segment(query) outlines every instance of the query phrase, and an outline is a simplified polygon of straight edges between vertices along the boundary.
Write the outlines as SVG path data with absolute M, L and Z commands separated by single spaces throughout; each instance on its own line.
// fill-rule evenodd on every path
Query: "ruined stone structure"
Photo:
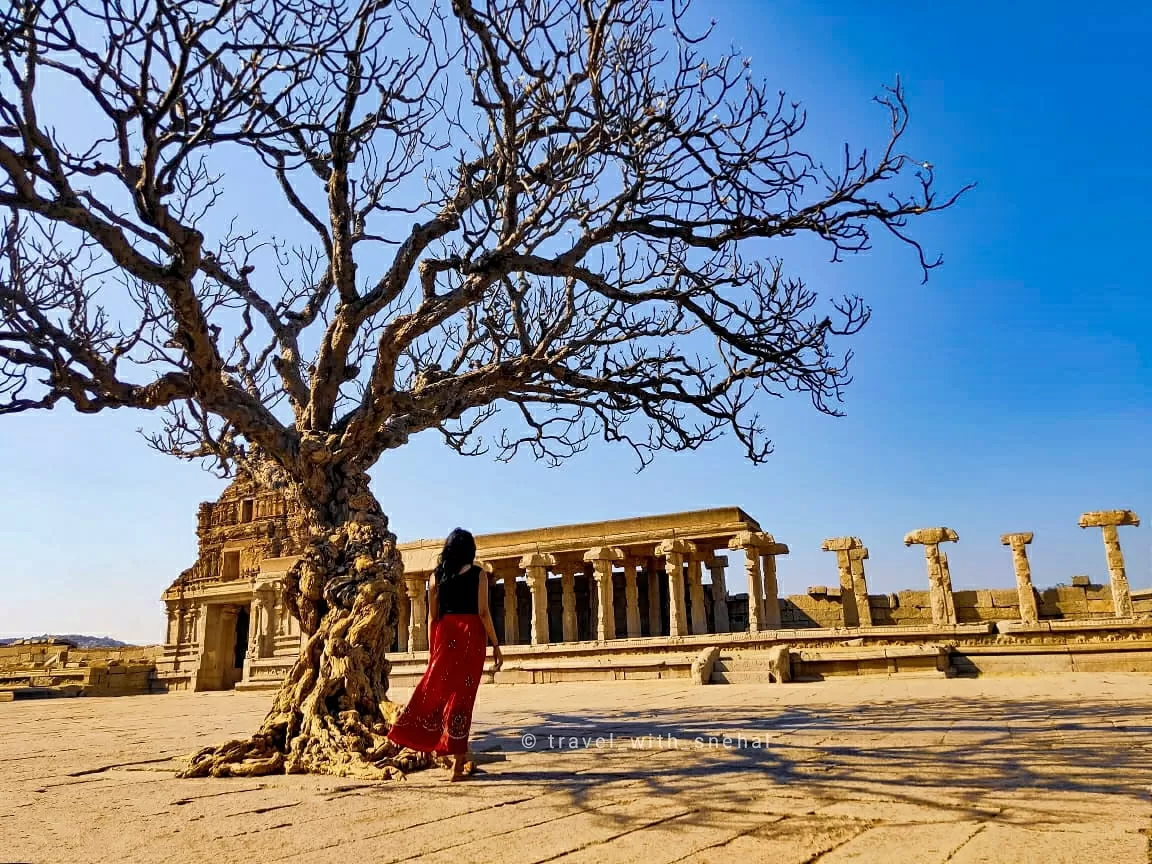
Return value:
M 771 574 L 768 622 L 780 626 L 773 559 L 788 549 L 772 541 L 747 514 L 737 508 L 721 509 L 477 536 L 478 558 L 490 575 L 493 617 L 503 644 L 532 646 L 729 632 L 729 604 L 723 571 L 727 559 L 716 551 L 741 547 Z M 276 683 L 296 658 L 301 632 L 281 601 L 281 583 L 302 543 L 302 532 L 283 496 L 260 492 L 248 482 L 232 484 L 217 503 L 201 505 L 198 528 L 201 555 L 163 594 L 168 616 L 167 638 L 156 681 L 165 689 L 218 689 Z M 413 656 L 427 651 L 427 589 L 442 543 L 441 539 L 401 544 L 409 604 L 401 606 L 394 652 Z M 758 570 L 753 590 L 764 591 Z M 764 629 L 757 619 L 751 625 L 753 631 Z M 703 583 L 706 568 L 712 581 Z
M 162 595 L 168 615 L 164 652 L 158 664 L 157 679 L 164 688 L 207 690 L 232 688 L 243 677 L 248 661 L 262 657 L 296 655 L 301 630 L 282 603 L 279 579 L 295 560 L 305 541 L 303 521 L 293 502 L 277 491 L 263 489 L 244 477 L 232 483 L 215 503 L 201 503 L 197 518 L 198 556 L 193 566 L 180 575 Z
M 20 698 L 39 698 L 45 696 L 110 696 L 149 693 L 154 679 L 155 661 L 160 649 L 156 647 L 80 648 L 66 640 L 50 639 L 27 639 L 0 647 L 0 702 Z
M 477 536 L 479 562 L 490 575 L 491 608 L 507 661 L 494 680 L 530 682 L 582 678 L 689 677 L 736 681 L 751 668 L 774 680 L 848 669 L 953 671 L 967 663 L 978 671 L 1021 653 L 1040 655 L 1082 650 L 1095 653 L 1122 639 L 1120 668 L 1152 668 L 1152 592 L 1131 592 L 1126 577 L 1116 527 L 1140 524 L 1134 512 L 1121 510 L 1084 514 L 1080 526 L 1103 528 L 1110 586 L 1091 585 L 1086 577 L 1074 577 L 1072 585 L 1036 590 L 1026 554 L 1032 533 L 1004 534 L 1015 575 L 1015 588 L 955 591 L 942 543 L 960 541 L 955 530 L 939 526 L 908 532 L 903 543 L 924 547 L 928 589 L 869 595 L 865 571 L 868 551 L 860 537 L 830 537 L 821 547 L 836 554 L 837 587 L 813 586 L 803 595 L 779 596 L 776 561 L 790 551 L 743 510 L 733 507 Z M 292 665 L 300 644 L 300 628 L 282 605 L 281 584 L 302 545 L 303 526 L 285 496 L 237 480 L 215 504 L 201 504 L 198 520 L 199 557 L 162 595 L 169 615 L 166 643 L 157 664 L 155 687 L 168 690 L 275 687 Z M 402 543 L 408 604 L 401 604 L 391 656 L 394 682 L 411 683 L 427 661 L 427 590 L 442 540 Z M 730 559 L 743 574 L 728 573 Z

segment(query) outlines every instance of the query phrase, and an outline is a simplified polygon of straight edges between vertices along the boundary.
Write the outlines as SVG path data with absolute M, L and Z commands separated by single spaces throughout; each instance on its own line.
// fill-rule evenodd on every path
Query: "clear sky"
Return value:
M 1033 578 L 1043 587 L 1082 573 L 1108 581 L 1100 532 L 1076 527 L 1080 512 L 1129 507 L 1149 521 L 1120 531 L 1133 587 L 1152 586 L 1152 308 L 1149 258 L 1152 115 L 1148 110 L 1152 13 L 1144 3 L 891 3 L 709 0 L 720 33 L 751 55 L 758 69 L 808 106 L 813 147 L 883 137 L 884 116 L 868 100 L 900 73 L 913 115 L 908 149 L 935 164 L 942 184 L 980 183 L 958 208 L 917 229 L 929 249 L 943 251 L 947 264 L 923 287 L 908 255 L 890 244 L 836 267 L 790 258 L 823 291 L 861 293 L 874 308 L 873 322 L 856 341 L 855 382 L 847 392 L 846 419 L 825 418 L 798 399 L 767 406 L 776 453 L 764 467 L 746 465 L 735 442 L 726 439 L 698 453 L 663 456 L 637 476 L 631 454 L 599 444 L 557 470 L 522 460 L 511 465 L 457 457 L 429 433 L 387 457 L 373 470 L 374 488 L 402 540 L 442 535 L 457 524 L 482 532 L 727 505 L 742 506 L 793 550 L 778 566 L 784 593 L 837 582 L 834 556 L 820 551 L 821 538 L 854 533 L 870 547 L 869 584 L 874 593 L 927 585 L 922 552 L 900 542 L 909 529 L 947 524 L 961 539 L 948 550 L 956 588 L 1012 586 L 1011 554 L 998 540 L 1004 532 L 1032 530 Z M 156 455 L 133 432 L 156 421 L 141 413 L 83 417 L 59 410 L 0 419 L 0 636 L 45 632 L 82 632 L 155 643 L 164 634 L 160 592 L 194 559 L 196 504 L 219 494 L 224 484 L 194 466 Z M 732 569 L 728 585 L 739 591 L 740 570 Z

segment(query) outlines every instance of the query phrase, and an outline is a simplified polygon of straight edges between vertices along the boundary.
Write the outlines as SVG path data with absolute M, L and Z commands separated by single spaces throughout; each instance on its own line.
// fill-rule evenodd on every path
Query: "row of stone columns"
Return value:
M 648 562 L 648 617 L 653 623 L 662 619 L 658 582 L 661 558 L 668 577 L 669 636 L 676 637 L 707 632 L 702 568 L 711 570 L 714 631 L 729 632 L 725 570 L 729 559 L 719 555 L 704 561 L 696 544 L 673 537 L 658 544 Z M 627 637 L 641 636 L 638 578 L 643 562 L 612 546 L 598 546 L 583 554 L 595 621 L 594 638 L 601 641 L 617 638 L 611 574 L 618 565 L 624 569 Z M 789 554 L 789 548 L 765 532 L 743 532 L 730 539 L 728 549 L 743 551 L 748 590 L 748 631 L 776 630 L 781 626 L 776 556 Z M 555 555 L 534 552 L 519 559 L 519 569 L 501 574 L 505 591 L 504 614 L 505 640 L 513 644 L 519 640 L 515 581 L 523 570 L 532 598 L 530 642 L 534 645 L 548 644 L 547 575 L 558 567 Z M 956 531 L 945 526 L 910 531 L 904 538 L 905 546 L 924 546 L 933 623 L 941 626 L 958 623 L 948 559 L 940 544 L 959 541 Z M 869 552 L 858 536 L 825 539 L 821 549 L 836 553 L 846 626 L 869 627 L 873 625 L 864 564 Z M 1117 531 L 1118 526 L 1139 526 L 1139 518 L 1130 510 L 1088 512 L 1079 519 L 1081 528 L 1102 527 L 1116 616 L 1131 617 L 1133 608 Z M 402 604 L 400 645 L 411 651 L 427 650 L 426 577 L 420 574 L 406 580 L 411 612 Z M 1034 623 L 1040 620 L 1026 550 L 1034 536 L 1029 532 L 1002 535 L 1001 542 L 1012 550 L 1022 622 Z M 578 641 L 574 566 L 570 564 L 561 567 L 563 641 Z M 687 564 L 688 596 L 683 576 Z
M 1131 618 L 1134 613 L 1130 587 L 1127 579 L 1117 528 L 1123 526 L 1140 526 L 1139 517 L 1131 510 L 1091 511 L 1082 515 L 1078 523 L 1081 528 L 1102 528 L 1114 613 L 1118 618 Z M 906 547 L 915 544 L 924 546 L 928 571 L 933 624 L 956 624 L 957 620 L 947 556 L 939 547 L 942 542 L 958 542 L 958 534 L 950 528 L 938 527 L 917 530 L 909 533 L 904 540 Z M 1002 535 L 1001 543 L 1012 550 L 1021 621 L 1026 624 L 1036 624 L 1040 619 L 1026 548 L 1033 540 L 1033 532 L 1019 532 Z
M 1101 528 L 1105 547 L 1106 561 L 1109 572 L 1114 615 L 1121 618 L 1131 618 L 1134 614 L 1131 592 L 1127 578 L 1123 556 L 1119 541 L 1118 527 L 1127 526 L 1137 527 L 1140 523 L 1139 517 L 1131 510 L 1091 511 L 1082 515 L 1078 523 L 1081 528 Z M 1036 623 L 1039 619 L 1026 549 L 1033 539 L 1032 531 L 1002 535 L 1001 543 L 1011 548 L 1020 602 L 1021 619 L 1026 623 Z
M 656 545 L 653 557 L 647 559 L 649 621 L 658 622 L 662 617 L 659 588 L 660 558 L 668 575 L 669 636 L 707 633 L 703 570 L 706 566 L 711 573 L 714 626 L 717 632 L 728 632 L 730 625 L 727 608 L 728 596 L 724 572 L 728 558 L 716 555 L 704 561 L 696 544 L 673 538 Z M 614 604 L 613 571 L 620 565 L 624 572 L 627 636 L 632 639 L 642 635 L 638 580 L 646 560 L 626 555 L 619 547 L 601 546 L 588 550 L 583 556 L 591 597 L 595 640 L 603 641 L 617 638 Z M 522 571 L 532 597 L 530 643 L 536 645 L 549 643 L 547 596 L 548 571 L 557 572 L 558 564 L 555 555 L 534 552 L 520 558 L 517 569 L 495 574 L 488 564 L 481 565 L 502 582 L 505 593 L 504 610 L 504 641 L 513 644 L 519 641 L 516 585 Z M 768 534 L 740 535 L 730 548 L 744 548 L 757 560 L 755 589 L 760 591 L 761 602 L 754 629 L 763 629 L 758 622 L 775 620 L 771 626 L 779 626 L 778 600 L 776 596 L 774 555 L 787 553 L 787 547 L 776 543 Z M 408 603 L 401 603 L 398 625 L 398 646 L 411 652 L 428 650 L 426 576 L 422 574 L 405 578 Z M 578 641 L 574 566 L 560 564 L 563 641 Z M 763 582 L 760 577 L 760 560 L 765 561 L 764 571 L 769 573 L 775 619 L 764 616 Z M 687 565 L 688 596 L 685 596 L 685 569 Z

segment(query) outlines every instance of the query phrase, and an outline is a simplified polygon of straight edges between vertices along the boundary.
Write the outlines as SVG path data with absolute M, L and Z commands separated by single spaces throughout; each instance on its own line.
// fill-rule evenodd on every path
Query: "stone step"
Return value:
M 717 659 L 714 667 L 722 670 L 733 669 L 741 670 L 762 669 L 769 669 L 769 664 L 766 658 L 737 658 L 722 656 Z
M 770 683 L 770 677 L 767 670 L 759 671 L 736 671 L 718 670 L 714 668 L 709 682 L 716 684 Z
M 949 677 L 956 674 L 947 657 L 935 643 L 909 646 L 838 646 L 822 649 L 804 648 L 790 651 L 792 678 L 799 681 L 817 681 L 826 677 L 860 675 L 926 677 Z M 710 681 L 714 683 L 739 683 L 768 682 L 772 679 L 767 651 L 743 651 L 739 653 L 722 653 L 714 664 Z
M 280 682 L 272 680 L 257 680 L 248 682 L 240 681 L 235 684 L 234 689 L 237 692 L 253 692 L 277 690 L 280 686 Z
M 5 701 L 84 696 L 83 688 L 77 685 L 65 685 L 57 687 L 16 687 L 0 691 L 0 701 Z

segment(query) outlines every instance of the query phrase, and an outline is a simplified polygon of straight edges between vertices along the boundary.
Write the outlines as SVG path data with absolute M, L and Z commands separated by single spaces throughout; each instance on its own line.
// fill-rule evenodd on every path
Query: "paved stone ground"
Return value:
M 463 785 L 443 782 L 444 772 L 426 772 L 401 783 L 375 785 L 312 777 L 185 781 L 174 779 L 175 757 L 255 727 L 269 703 L 266 695 L 208 694 L 0 703 L 0 862 L 296 862 L 495 861 L 504 864 L 539 862 L 918 862 L 1149 862 L 1152 769 L 1152 676 L 1110 675 L 962 680 L 861 678 L 811 684 L 692 686 L 675 682 L 485 687 L 481 690 L 474 731 L 483 772 Z

